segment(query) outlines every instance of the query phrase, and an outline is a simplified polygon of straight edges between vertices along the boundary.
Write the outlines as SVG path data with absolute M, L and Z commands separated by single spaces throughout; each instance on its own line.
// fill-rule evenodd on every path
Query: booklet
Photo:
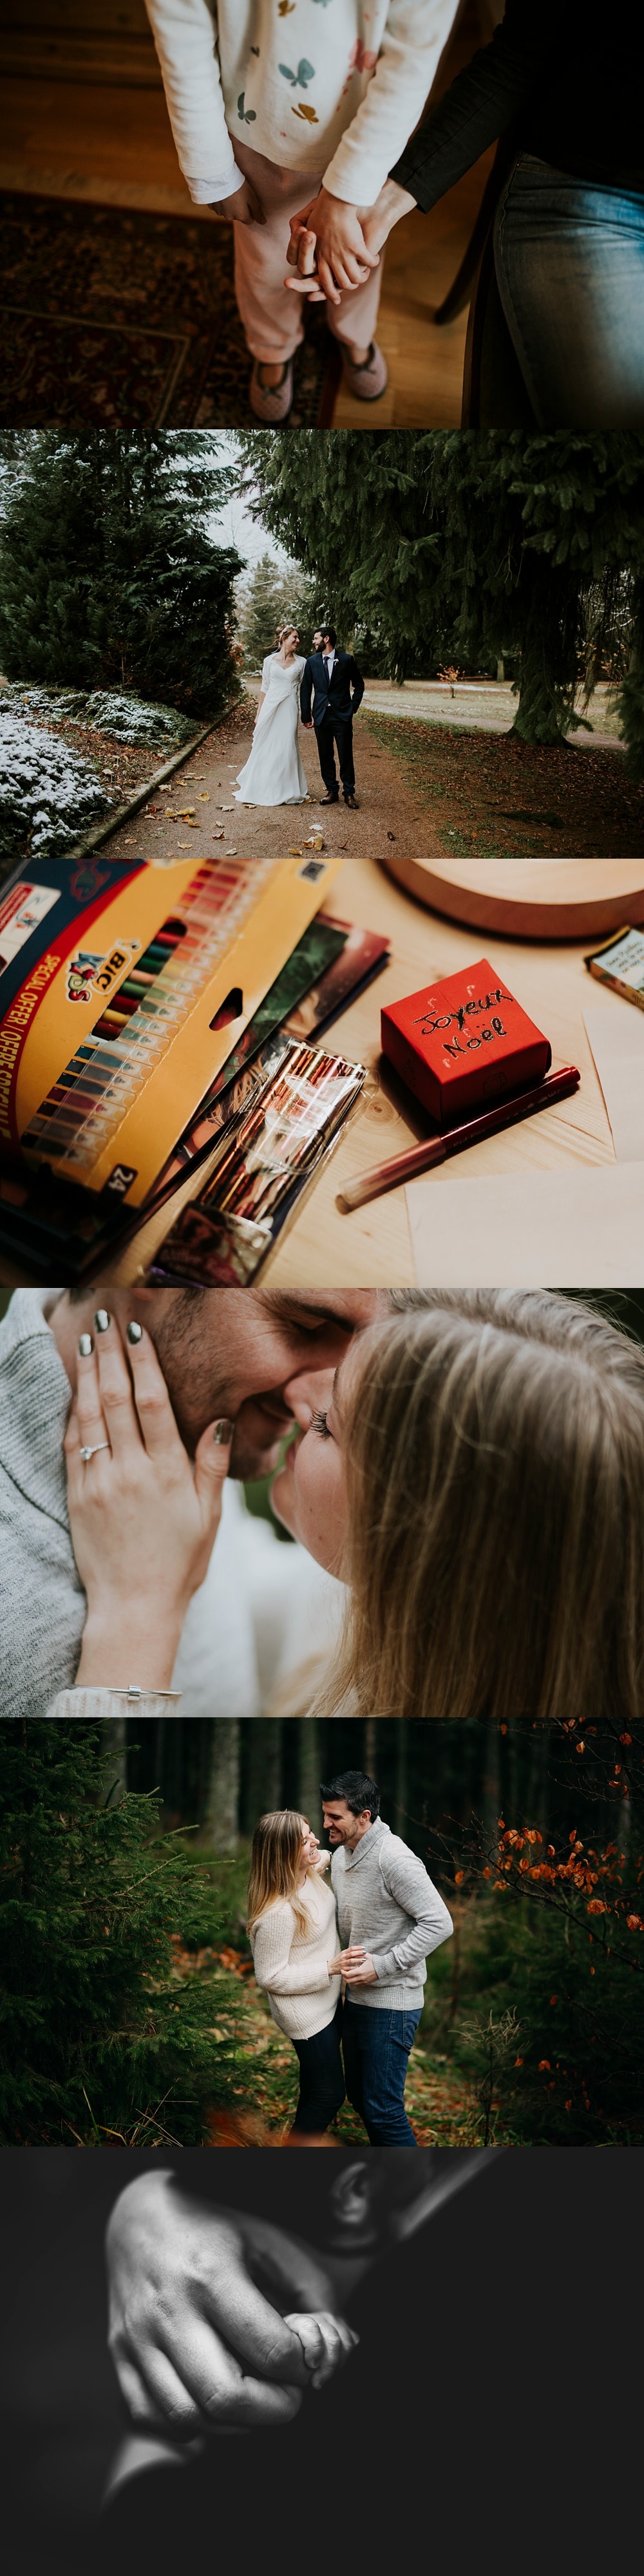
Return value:
M 644 929 L 626 926 L 584 958 L 585 964 L 589 972 L 599 981 L 607 984 L 624 998 L 644 1010 Z

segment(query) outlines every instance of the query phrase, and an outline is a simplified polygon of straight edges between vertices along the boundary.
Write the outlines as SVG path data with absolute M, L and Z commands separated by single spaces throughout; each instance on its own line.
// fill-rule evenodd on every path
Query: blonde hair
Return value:
M 343 1430 L 348 1532 L 343 1570 L 350 1588 L 343 1636 L 318 1712 L 332 1715 L 348 1705 L 358 1714 L 423 1718 L 636 1719 L 644 1713 L 644 1355 L 629 1336 L 586 1308 L 548 1291 L 391 1292 L 392 1316 L 360 1336 Z
M 305 1936 L 310 1929 L 310 1919 L 297 1886 L 302 1874 L 302 1843 L 305 1820 L 297 1811 L 283 1810 L 268 1812 L 260 1818 L 253 1832 L 249 1873 L 247 1926 L 250 1933 L 265 1910 L 278 1899 L 287 1898 L 292 1907 L 299 1930 Z

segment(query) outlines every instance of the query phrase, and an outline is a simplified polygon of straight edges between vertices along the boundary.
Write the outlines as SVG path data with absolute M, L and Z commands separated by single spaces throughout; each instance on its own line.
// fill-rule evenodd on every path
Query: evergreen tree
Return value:
M 217 1941 L 221 1929 L 205 1863 L 189 1859 L 178 1836 L 158 1836 L 155 1797 L 120 1794 L 121 1748 L 117 1746 L 116 1772 L 97 1727 L 45 1722 L 0 1723 L 0 2138 L 5 2144 L 122 2142 L 150 2146 L 170 2137 L 182 2144 L 202 2143 L 206 2101 L 226 2102 L 237 2065 L 235 2043 L 222 2047 L 211 2030 L 212 1998 L 186 1959 L 185 1944 Z M 218 1989 L 228 2020 L 242 2011 L 241 1987 L 232 1978 L 229 1992 Z
M 211 438 L 202 433 L 149 432 L 93 431 L 65 437 L 53 430 L 32 434 L 18 460 L 5 454 L 5 509 L 0 528 L 0 657 L 8 677 L 95 689 L 117 685 L 196 710 L 202 705 L 217 713 L 239 686 L 232 654 L 233 582 L 241 567 L 236 550 L 214 545 L 205 523 L 231 489 L 230 471 L 219 466 Z
M 495 667 L 505 648 L 518 657 L 516 734 L 531 742 L 560 743 L 574 719 L 575 690 L 584 672 L 588 595 L 609 597 L 627 573 L 641 599 L 644 580 L 644 437 L 635 431 L 604 434 L 504 432 L 375 432 L 366 443 L 360 432 L 313 433 L 288 431 L 242 434 L 243 480 L 250 507 L 267 528 L 299 556 L 334 606 L 335 622 L 372 638 L 392 678 L 451 659 L 471 669 Z M 630 670 L 621 695 L 622 722 L 636 775 L 644 765 L 644 618 L 635 616 Z
M 246 667 L 252 670 L 261 669 L 264 658 L 273 651 L 276 632 L 293 612 L 294 583 L 289 574 L 281 569 L 272 555 L 265 551 L 238 595 L 238 622 Z

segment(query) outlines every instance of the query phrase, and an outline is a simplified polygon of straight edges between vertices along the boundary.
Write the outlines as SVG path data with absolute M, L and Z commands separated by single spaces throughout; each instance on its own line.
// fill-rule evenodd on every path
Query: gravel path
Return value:
M 235 779 L 250 751 L 251 731 L 247 708 L 241 708 L 191 756 L 165 788 L 122 828 L 123 843 L 139 858 L 184 856 L 193 846 L 200 857 L 229 851 L 284 856 L 316 828 L 322 830 L 325 849 L 331 854 L 383 857 L 394 840 L 402 850 L 426 856 L 440 856 L 441 843 L 413 785 L 402 767 L 361 728 L 359 714 L 353 731 L 358 811 L 347 811 L 343 802 L 321 812 L 319 798 L 324 793 L 313 735 L 300 730 L 300 744 L 311 802 L 272 808 L 252 808 L 234 803 Z M 195 808 L 192 816 L 181 821 L 181 809 Z

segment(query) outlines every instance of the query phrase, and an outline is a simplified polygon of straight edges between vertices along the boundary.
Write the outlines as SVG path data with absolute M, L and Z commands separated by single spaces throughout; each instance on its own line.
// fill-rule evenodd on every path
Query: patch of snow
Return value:
M 198 731 L 198 720 L 186 716 L 170 706 L 141 700 L 133 691 L 81 691 L 70 688 L 49 688 L 44 685 L 21 681 L 8 683 L 2 690 L 0 702 L 28 714 L 48 714 L 55 719 L 74 719 L 133 746 L 180 745 Z
M 4 691 L 0 697 L 0 860 L 4 872 L 23 858 L 53 857 L 69 848 L 108 811 L 109 799 L 92 764 L 68 746 L 60 736 L 28 721 L 27 715 L 6 704 Z
M 93 693 L 86 701 L 82 721 L 135 746 L 174 744 L 178 746 L 191 737 L 198 728 L 196 720 L 188 718 L 171 707 L 145 702 L 129 694 L 105 691 Z

